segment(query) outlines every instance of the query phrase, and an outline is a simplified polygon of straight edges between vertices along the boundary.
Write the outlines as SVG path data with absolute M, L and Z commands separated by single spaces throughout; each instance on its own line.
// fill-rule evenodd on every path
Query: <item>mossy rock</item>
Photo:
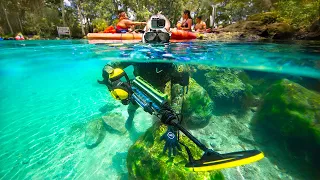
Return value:
M 277 140 L 283 138 L 288 144 L 291 150 L 299 155 L 299 154 L 305 158 L 306 155 L 318 163 L 320 159 L 319 151 L 320 153 L 320 94 L 309 90 L 298 84 L 285 79 L 270 87 L 263 99 L 263 103 L 259 109 L 254 119 L 254 123 L 267 129 L 278 136 Z
M 209 96 L 206 90 L 197 83 L 194 79 L 190 78 L 189 83 L 188 90 L 187 94 L 181 92 L 181 86 L 177 84 L 172 86 L 172 106 L 176 111 L 178 113 L 182 112 L 183 118 L 183 125 L 189 129 L 193 129 L 202 128 L 208 125 L 210 119 L 212 115 L 213 106 L 213 102 Z M 183 100 L 183 105 L 182 103 Z M 182 106 L 182 111 L 181 109 Z
M 213 101 L 215 106 L 215 109 L 220 108 L 224 110 L 229 110 L 242 108 L 242 100 L 247 96 L 245 95 L 250 93 L 251 88 L 242 82 L 238 75 L 241 71 L 228 68 L 223 68 L 213 67 L 201 65 L 196 65 L 198 66 L 194 66 L 196 71 L 192 76 L 208 93 L 210 97 Z
M 295 31 L 294 31 L 293 27 L 286 23 L 275 23 L 267 25 L 267 30 L 269 37 L 272 37 L 272 39 L 286 39 L 291 38 L 294 34 Z
M 226 32 L 245 32 L 255 34 L 260 34 L 258 33 L 264 31 L 264 24 L 260 21 L 240 21 L 226 27 L 222 29 L 221 30 L 221 31 Z
M 88 123 L 86 127 L 85 134 L 85 141 L 86 147 L 90 149 L 95 147 L 99 145 L 97 144 L 100 144 L 104 138 L 106 133 L 106 131 L 103 124 L 103 119 L 100 117 L 95 117 L 94 119 L 89 122 Z
M 185 180 L 183 179 L 193 180 L 200 179 L 198 180 L 209 179 L 224 179 L 223 175 L 220 171 L 202 172 L 195 172 L 187 171 L 184 167 L 188 161 L 188 157 L 186 151 L 182 146 L 182 151 L 174 157 L 168 157 L 168 155 L 163 153 L 164 142 L 161 142 L 160 139 L 161 135 L 165 133 L 167 129 L 166 126 L 155 123 L 152 127 L 148 129 L 146 133 L 139 138 L 137 142 L 131 146 L 128 152 L 127 160 L 127 164 L 129 175 L 129 179 L 140 179 L 138 180 L 147 179 L 174 179 Z M 184 136 L 180 136 L 180 141 L 187 145 L 196 159 L 200 158 L 203 152 L 193 143 L 188 139 Z
M 269 24 L 277 22 L 280 22 L 281 19 L 279 19 L 280 17 L 278 13 L 276 12 L 263 12 L 265 13 L 256 14 L 252 15 L 247 18 L 248 21 L 259 21 L 263 23 L 264 24 Z

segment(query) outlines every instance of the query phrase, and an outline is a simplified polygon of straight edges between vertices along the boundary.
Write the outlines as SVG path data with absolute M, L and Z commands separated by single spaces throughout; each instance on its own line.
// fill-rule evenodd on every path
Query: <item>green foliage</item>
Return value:
M 277 22 L 281 22 L 282 20 L 282 18 L 281 20 L 278 12 L 264 12 L 266 13 L 255 14 L 248 17 L 247 20 L 252 21 L 260 21 L 264 23 L 262 24 L 269 24 Z
M 94 28 L 94 32 L 100 32 L 105 30 L 108 25 L 106 20 L 101 18 L 98 18 L 92 21 L 92 24 Z
M 209 18 L 212 12 L 212 4 L 217 6 L 216 20 L 219 25 L 227 25 L 235 21 L 244 20 L 249 16 L 254 19 L 259 18 L 265 23 L 282 22 L 292 25 L 296 28 L 303 28 L 307 27 L 315 20 L 319 17 L 319 12 L 320 0 L 225 0 L 178 0 L 174 1 L 170 0 L 96 0 L 70 0 L 71 6 L 62 6 L 61 0 L 35 0 L 31 1 L 21 0 L 12 0 L 10 1 L 1 1 L 0 14 L 1 34 L 7 34 L 11 33 L 15 34 L 20 31 L 24 34 L 30 35 L 37 34 L 46 37 L 54 37 L 57 35 L 56 26 L 61 26 L 65 23 L 71 29 L 72 37 L 82 37 L 82 28 L 84 33 L 91 32 L 95 29 L 100 32 L 105 25 L 100 19 L 105 19 L 109 25 L 114 25 L 117 21 L 115 18 L 120 7 L 128 12 L 129 16 L 138 21 L 146 21 L 151 15 L 161 11 L 170 21 L 173 28 L 181 17 L 183 10 L 188 9 L 197 16 L 202 15 L 205 22 L 209 23 Z M 264 14 L 252 16 L 250 15 L 262 13 Z M 263 13 L 270 11 L 272 13 Z M 64 19 L 61 18 L 64 13 Z
M 278 12 L 285 22 L 292 25 L 296 28 L 304 28 L 310 26 L 312 22 L 318 18 L 319 14 L 320 0 L 309 1 L 305 0 L 306 1 L 290 0 L 279 0 L 276 4 L 275 2 L 276 11 Z

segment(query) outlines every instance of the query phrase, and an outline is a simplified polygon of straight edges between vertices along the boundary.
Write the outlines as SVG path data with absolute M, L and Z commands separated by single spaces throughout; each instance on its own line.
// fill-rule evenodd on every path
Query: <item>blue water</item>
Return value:
M 86 123 L 94 116 L 99 114 L 99 108 L 107 104 L 111 110 L 121 113 L 125 112 L 125 107 L 115 103 L 107 92 L 105 87 L 98 84 L 96 80 L 101 78 L 101 69 L 109 61 L 134 61 L 145 62 L 154 61 L 212 65 L 213 66 L 237 68 L 315 78 L 320 78 L 320 43 L 314 42 L 263 43 L 211 42 L 200 42 L 178 43 L 167 45 L 121 44 L 90 44 L 84 40 L 64 41 L 0 41 L 0 166 L 0 179 L 72 179 L 76 178 L 85 179 L 116 179 L 120 177 L 126 177 L 125 157 L 129 147 L 151 124 L 151 117 L 140 119 L 137 123 L 137 134 L 133 137 L 127 134 L 122 136 L 107 133 L 106 138 L 107 143 L 91 150 L 86 148 L 83 140 Z M 142 118 L 144 113 L 140 112 Z

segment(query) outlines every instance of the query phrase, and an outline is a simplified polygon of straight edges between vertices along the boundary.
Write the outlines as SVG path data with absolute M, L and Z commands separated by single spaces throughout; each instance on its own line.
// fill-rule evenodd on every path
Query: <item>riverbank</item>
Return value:
M 263 13 L 250 16 L 244 21 L 240 21 L 230 25 L 223 27 L 213 28 L 211 33 L 199 33 L 195 32 L 199 40 L 216 41 L 242 40 L 247 41 L 274 40 L 320 40 L 320 18 L 316 20 L 308 26 L 296 27 L 287 22 L 277 14 L 272 12 Z M 25 35 L 25 40 L 52 40 L 69 39 L 73 39 L 73 37 L 57 37 L 45 38 L 38 35 Z M 5 35 L 1 37 L 5 40 L 13 40 L 15 38 L 9 35 Z M 88 37 L 84 36 L 83 38 L 75 37 L 75 39 L 85 39 Z

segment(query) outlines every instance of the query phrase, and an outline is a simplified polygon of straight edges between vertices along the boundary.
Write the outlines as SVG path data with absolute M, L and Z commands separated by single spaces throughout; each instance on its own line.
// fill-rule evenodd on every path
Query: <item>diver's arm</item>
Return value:
M 160 138 L 160 140 L 165 140 L 165 144 L 163 149 L 163 153 L 165 153 L 167 149 L 169 158 L 171 155 L 171 154 L 175 155 L 177 154 L 177 150 L 181 151 L 181 148 L 179 144 L 178 134 L 178 130 L 180 130 L 176 127 L 176 123 L 178 123 L 178 117 L 174 112 L 171 107 L 169 107 L 166 103 L 162 108 L 160 112 L 161 116 L 160 121 L 161 119 L 161 122 L 168 126 L 167 130 Z
M 163 153 L 165 153 L 168 149 L 168 156 L 170 157 L 172 153 L 174 156 L 177 155 L 177 150 L 180 151 L 181 151 L 181 148 L 179 144 L 178 133 L 178 129 L 177 129 L 173 126 L 168 126 L 167 131 L 160 137 L 160 141 L 165 140 L 165 144 L 163 149 Z
M 173 71 L 171 72 L 172 82 L 174 84 L 180 84 L 182 86 L 188 86 L 189 84 L 189 79 L 190 75 L 189 73 L 189 69 L 187 65 L 183 65 L 182 64 L 178 65 L 173 65 Z

